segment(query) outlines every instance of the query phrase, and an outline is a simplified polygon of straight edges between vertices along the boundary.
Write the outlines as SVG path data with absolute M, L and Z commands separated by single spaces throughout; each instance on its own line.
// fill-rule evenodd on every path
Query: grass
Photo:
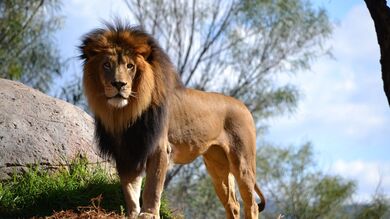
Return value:
M 101 195 L 103 198 L 100 203 L 100 207 L 108 211 L 113 211 L 119 214 L 124 214 L 124 201 L 118 177 L 110 176 L 106 170 L 100 166 L 92 167 L 88 167 L 88 160 L 82 157 L 78 157 L 72 161 L 68 168 L 62 168 L 54 173 L 50 173 L 39 166 L 30 167 L 24 174 L 16 174 L 9 180 L 0 182 L 0 215 L 3 217 L 13 218 L 18 217 L 31 217 L 36 216 L 40 217 L 52 215 L 54 212 L 58 212 L 64 210 L 78 210 L 80 206 L 89 206 L 92 199 Z M 168 207 L 165 198 L 162 202 L 160 213 L 161 218 L 172 218 L 171 212 Z

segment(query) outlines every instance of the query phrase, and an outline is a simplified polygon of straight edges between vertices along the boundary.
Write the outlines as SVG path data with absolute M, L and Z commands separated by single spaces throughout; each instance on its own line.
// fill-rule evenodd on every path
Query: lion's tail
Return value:
M 266 203 L 266 201 L 263 194 L 259 188 L 256 182 L 255 184 L 255 191 L 259 197 L 261 201 L 262 202 L 258 203 L 258 208 L 259 212 L 262 212 L 264 210 Z

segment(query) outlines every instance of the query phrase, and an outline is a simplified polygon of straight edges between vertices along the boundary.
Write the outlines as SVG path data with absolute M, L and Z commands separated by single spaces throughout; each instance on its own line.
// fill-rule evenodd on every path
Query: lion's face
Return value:
M 116 108 L 121 108 L 126 106 L 129 102 L 129 98 L 136 97 L 137 93 L 133 89 L 133 84 L 137 71 L 137 66 L 134 58 L 130 55 L 126 55 L 125 52 L 121 51 L 114 50 L 112 54 L 107 54 L 101 59 L 101 63 L 99 63 L 100 72 L 99 77 L 102 84 L 104 90 L 104 94 L 107 100 L 108 104 Z
M 119 133 L 135 121 L 152 104 L 157 105 L 161 103 L 163 95 L 165 91 L 161 82 L 162 78 L 161 73 L 155 73 L 160 71 L 160 69 L 153 60 L 153 56 L 150 55 L 152 50 L 148 40 L 149 36 L 135 29 L 111 28 L 105 29 L 97 29 L 86 35 L 80 48 L 82 52 L 80 56 L 84 62 L 83 86 L 88 105 L 93 114 L 105 124 L 105 128 L 112 133 Z

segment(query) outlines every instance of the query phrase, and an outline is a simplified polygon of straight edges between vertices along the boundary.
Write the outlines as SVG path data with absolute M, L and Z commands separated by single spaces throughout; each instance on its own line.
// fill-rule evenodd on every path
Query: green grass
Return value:
M 53 211 L 58 211 L 71 209 L 76 210 L 80 206 L 86 206 L 91 205 L 91 199 L 96 197 L 101 194 L 103 199 L 99 205 L 107 211 L 114 211 L 118 213 L 122 213 L 125 205 L 118 177 L 113 177 L 109 175 L 105 169 L 99 166 L 92 168 L 88 166 L 88 162 L 86 158 L 76 158 L 69 166 L 69 168 L 63 168 L 51 174 L 37 166 L 29 168 L 24 174 L 14 175 L 11 180 L 4 181 L 0 182 L 0 215 L 3 217 L 8 217 L 12 218 L 17 217 L 46 216 L 53 214 Z M 171 213 L 165 200 L 163 200 L 161 207 L 160 214 L 162 218 L 172 218 Z

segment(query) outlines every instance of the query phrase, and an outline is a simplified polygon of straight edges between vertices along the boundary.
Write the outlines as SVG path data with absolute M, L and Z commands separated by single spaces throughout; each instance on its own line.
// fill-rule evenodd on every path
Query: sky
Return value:
M 314 6 L 325 8 L 334 24 L 334 33 L 327 43 L 332 49 L 333 57 L 324 56 L 314 62 L 310 71 L 302 72 L 282 79 L 297 86 L 302 95 L 295 113 L 270 119 L 269 128 L 263 139 L 283 147 L 293 145 L 298 146 L 307 142 L 312 143 L 320 167 L 326 174 L 338 174 L 349 179 L 356 180 L 358 184 L 357 195 L 354 200 L 363 201 L 368 200 L 380 183 L 383 192 L 390 196 L 390 144 L 388 140 L 390 132 L 390 109 L 382 88 L 383 84 L 381 78 L 379 59 L 379 48 L 377 42 L 373 23 L 363 0 L 312 0 Z M 80 43 L 81 36 L 92 29 L 100 26 L 102 20 L 109 20 L 114 17 L 129 18 L 126 6 L 119 0 L 97 0 L 93 1 L 79 0 L 64 1 L 62 11 L 65 16 L 64 27 L 56 35 L 62 57 L 71 60 L 68 72 L 81 72 L 81 63 L 77 60 L 78 52 L 77 47 Z M 64 83 L 59 80 L 57 84 Z
M 366 7 L 363 1 L 336 1 L 324 0 L 316 2 L 321 6 L 326 8 L 335 26 L 333 35 L 328 42 L 332 49 L 333 57 L 322 57 L 315 62 L 310 71 L 301 73 L 291 77 L 288 81 L 299 87 L 303 97 L 301 99 L 297 110 L 294 114 L 276 118 L 271 121 L 270 128 L 265 138 L 280 145 L 299 145 L 308 141 L 312 142 L 321 168 L 327 173 L 331 174 L 336 173 L 358 182 L 358 195 L 356 199 L 363 201 L 368 199 L 376 190 L 379 183 L 382 187 L 382 191 L 390 195 L 390 144 L 388 140 L 390 132 L 390 109 L 383 90 L 379 60 L 380 54 L 373 23 Z

